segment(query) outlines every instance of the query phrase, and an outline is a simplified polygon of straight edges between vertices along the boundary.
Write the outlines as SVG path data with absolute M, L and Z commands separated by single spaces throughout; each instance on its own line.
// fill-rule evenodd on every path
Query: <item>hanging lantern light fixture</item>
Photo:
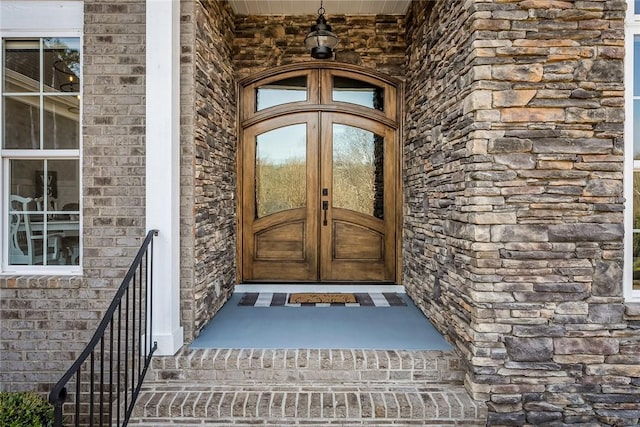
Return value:
M 306 37 L 304 41 L 305 45 L 310 51 L 313 58 L 320 59 L 328 59 L 333 57 L 333 51 L 339 41 L 337 34 L 333 33 L 330 25 L 328 25 L 324 16 L 325 12 L 322 0 L 318 12 L 318 17 L 315 25 L 311 26 L 311 32 Z

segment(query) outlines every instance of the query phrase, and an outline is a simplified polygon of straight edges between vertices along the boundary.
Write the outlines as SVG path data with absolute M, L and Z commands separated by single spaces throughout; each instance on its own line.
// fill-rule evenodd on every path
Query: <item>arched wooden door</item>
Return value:
M 241 89 L 240 182 L 240 235 L 241 277 L 243 281 L 313 282 L 324 281 L 339 282 L 370 281 L 395 282 L 397 277 L 399 183 L 398 160 L 397 88 L 391 82 L 350 70 L 315 66 L 266 75 L 243 84 Z

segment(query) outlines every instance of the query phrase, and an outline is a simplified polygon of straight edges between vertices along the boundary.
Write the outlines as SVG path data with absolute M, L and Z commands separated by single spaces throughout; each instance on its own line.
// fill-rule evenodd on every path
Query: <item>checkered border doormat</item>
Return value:
M 262 292 L 260 293 L 244 293 L 238 305 L 241 306 L 266 307 L 324 307 L 335 306 L 356 307 L 367 306 L 378 307 L 407 306 L 406 302 L 396 293 L 353 293 L 357 302 L 355 303 L 313 303 L 293 304 L 289 303 L 289 293 L 278 293 Z

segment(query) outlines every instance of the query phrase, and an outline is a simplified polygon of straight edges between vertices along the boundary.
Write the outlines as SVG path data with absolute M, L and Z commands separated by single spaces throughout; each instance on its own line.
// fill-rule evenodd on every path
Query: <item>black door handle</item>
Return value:
M 324 217 L 323 224 L 325 227 L 328 223 L 327 220 L 328 202 L 329 201 L 322 201 L 322 208 L 324 212 Z

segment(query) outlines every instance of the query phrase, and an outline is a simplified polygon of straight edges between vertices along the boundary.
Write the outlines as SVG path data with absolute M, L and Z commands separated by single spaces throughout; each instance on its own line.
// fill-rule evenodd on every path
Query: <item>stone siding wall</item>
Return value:
M 83 277 L 4 277 L 0 279 L 0 390 L 36 390 L 48 392 L 52 383 L 56 382 L 88 342 L 145 236 L 145 136 L 145 2 L 141 0 L 124 0 L 116 3 L 94 0 L 85 0 L 83 63 L 83 156 L 82 160 L 83 234 Z
M 411 30 L 408 81 L 427 79 L 419 96 L 408 88 L 407 163 L 406 189 L 408 205 L 405 273 L 411 294 L 437 319 L 471 364 L 467 385 L 475 398 L 489 401 L 489 425 L 527 425 L 584 423 L 591 425 L 637 425 L 640 415 L 639 335 L 637 331 L 638 308 L 622 304 L 623 214 L 622 180 L 623 162 L 623 75 L 625 2 L 621 1 L 578 2 L 514 1 L 436 2 L 431 13 L 421 20 L 421 6 L 414 4 Z M 447 21 L 454 3 L 461 9 L 454 12 L 458 22 Z
M 407 61 L 403 182 L 404 190 L 403 283 L 408 293 L 457 348 L 468 363 L 473 357 L 474 336 L 470 328 L 474 314 L 473 289 L 468 286 L 471 276 L 468 252 L 476 237 L 475 230 L 456 218 L 467 209 L 465 198 L 466 172 L 470 161 L 467 148 L 477 124 L 464 111 L 464 100 L 476 87 L 469 49 L 471 33 L 469 26 L 470 11 L 465 9 L 462 2 L 439 1 L 435 2 L 414 2 L 407 17 Z
M 302 61 L 314 61 L 309 52 L 304 46 L 304 40 L 318 16 L 237 16 L 235 20 L 234 59 L 237 76 L 241 78 L 274 67 Z M 356 16 L 334 15 L 327 11 L 326 17 L 334 32 L 339 35 L 340 39 L 334 61 L 356 64 L 398 78 L 404 78 L 404 59 L 406 47 L 404 17 L 384 15 L 372 16 Z
M 182 317 L 186 340 L 192 339 L 227 299 L 236 280 L 236 125 L 236 91 L 233 66 L 231 60 L 234 22 L 232 12 L 227 2 L 202 0 L 182 2 L 182 110 L 182 236 Z

